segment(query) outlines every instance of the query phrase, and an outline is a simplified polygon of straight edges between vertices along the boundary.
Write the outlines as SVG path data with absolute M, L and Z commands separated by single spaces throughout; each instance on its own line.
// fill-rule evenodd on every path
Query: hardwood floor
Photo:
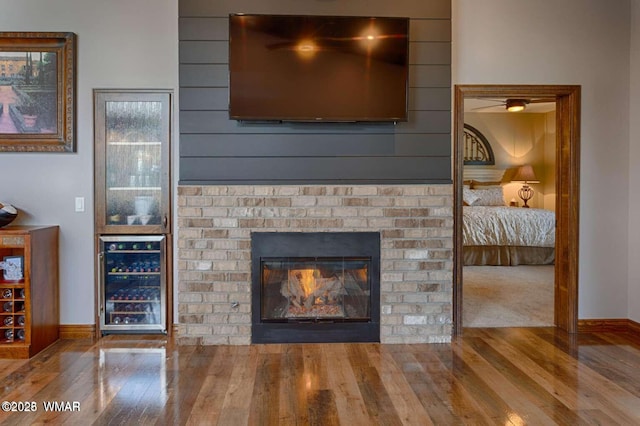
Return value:
M 498 424 L 503 425 L 640 424 L 640 337 L 623 333 L 585 333 L 572 336 L 552 328 L 499 328 L 491 329 L 469 329 L 451 344 L 411 345 L 349 344 L 305 344 L 197 347 L 176 345 L 160 336 L 110 336 L 96 342 L 89 340 L 61 340 L 30 360 L 0 360 L 0 401 L 16 401 L 14 408 L 25 408 L 35 401 L 36 412 L 0 412 L 1 424 L 19 425 L 47 423 L 88 425 L 92 424 L 361 425 Z M 46 401 L 69 402 L 64 408 L 79 407 L 79 411 L 45 411 Z

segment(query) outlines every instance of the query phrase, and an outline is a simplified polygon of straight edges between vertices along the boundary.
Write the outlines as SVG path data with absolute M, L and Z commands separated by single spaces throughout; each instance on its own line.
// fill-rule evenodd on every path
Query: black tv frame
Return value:
M 241 122 L 266 123 L 281 122 L 305 122 L 322 123 L 363 122 L 391 123 L 404 122 L 408 120 L 409 59 L 409 17 L 353 16 L 307 15 L 238 14 L 233 13 L 229 15 L 229 118 Z M 324 105 L 324 112 L 300 114 L 283 113 L 267 113 L 274 108 L 263 106 L 260 113 L 252 112 L 248 113 L 239 109 L 237 98 L 239 90 L 245 94 L 251 91 L 238 87 L 239 72 L 247 72 L 246 69 L 238 71 L 235 57 L 240 49 L 234 46 L 234 34 L 239 26 L 239 19 L 254 19 L 282 20 L 299 23 L 300 26 L 309 21 L 323 22 L 342 21 L 346 24 L 356 22 L 362 24 L 374 22 L 402 27 L 404 31 L 400 34 L 383 34 L 379 37 L 382 42 L 390 43 L 384 39 L 397 39 L 404 40 L 400 57 L 402 61 L 402 78 L 396 79 L 396 85 L 402 83 L 402 91 L 395 91 L 402 105 L 397 112 L 390 114 L 369 115 L 359 112 L 364 110 L 363 106 L 352 114 L 338 114 L 334 115 L 326 113 L 328 107 Z M 312 101 L 312 97 L 296 91 L 295 96 L 291 94 L 288 99 L 308 99 Z M 390 98 L 376 95 L 379 105 L 388 104 Z M 380 92 L 385 84 L 379 84 L 369 87 L 376 93 Z M 290 35 L 296 31 L 296 25 L 289 25 L 289 35 L 294 38 L 298 34 Z M 284 40 L 277 48 L 286 48 L 293 50 Z M 325 91 L 336 92 L 335 83 L 331 89 L 320 85 Z M 244 104 L 261 102 L 257 97 L 253 100 L 246 100 Z M 343 37 L 346 41 L 355 44 L 354 37 Z M 269 82 L 265 81 L 261 88 L 268 86 Z M 344 98 L 345 102 L 354 99 L 353 95 L 350 99 Z M 335 105 L 341 102 L 334 102 L 330 104 Z M 337 43 L 334 39 L 329 43 Z M 281 28 L 288 28 L 283 24 Z M 371 54 L 375 61 L 375 54 Z M 288 31 L 284 30 L 285 37 Z M 334 78 L 334 83 L 339 80 Z

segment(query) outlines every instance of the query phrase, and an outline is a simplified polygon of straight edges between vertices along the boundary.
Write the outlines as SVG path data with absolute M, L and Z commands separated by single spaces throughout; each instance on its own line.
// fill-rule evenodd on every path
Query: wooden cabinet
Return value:
M 95 187 L 96 234 L 170 234 L 170 152 L 172 105 L 172 92 L 167 90 L 94 89 Z
M 30 358 L 57 340 L 59 336 L 58 237 L 59 230 L 57 226 L 11 226 L 0 229 L 0 261 L 21 263 L 21 278 L 17 279 L 11 275 L 7 276 L 5 269 L 0 273 L 0 358 Z

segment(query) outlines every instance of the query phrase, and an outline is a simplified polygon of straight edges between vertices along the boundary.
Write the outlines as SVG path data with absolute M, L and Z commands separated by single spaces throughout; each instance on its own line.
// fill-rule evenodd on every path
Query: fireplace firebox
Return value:
M 372 232 L 307 233 L 297 232 L 254 232 L 251 237 L 252 249 L 252 343 L 309 343 L 332 342 L 380 342 L 380 234 Z

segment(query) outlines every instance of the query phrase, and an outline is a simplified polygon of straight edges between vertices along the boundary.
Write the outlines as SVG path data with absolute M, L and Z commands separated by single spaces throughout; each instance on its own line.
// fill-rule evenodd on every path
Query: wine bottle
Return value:
M 8 316 L 4 318 L 3 324 L 6 326 L 12 326 L 13 324 L 13 318 L 12 316 Z
M 13 312 L 13 302 L 5 302 L 3 305 L 3 311 L 6 312 Z
M 25 317 L 24 315 L 20 315 L 18 318 L 17 322 L 19 326 L 24 326 L 25 324 Z
M 7 299 L 11 299 L 13 294 L 11 289 L 9 288 L 4 288 L 2 292 L 2 298 Z
M 18 329 L 16 332 L 16 338 L 19 340 L 23 341 L 25 338 L 25 330 L 23 329 Z
M 14 334 L 13 329 L 7 329 L 9 330 L 5 330 L 4 335 L 5 339 L 8 340 L 13 340 Z

